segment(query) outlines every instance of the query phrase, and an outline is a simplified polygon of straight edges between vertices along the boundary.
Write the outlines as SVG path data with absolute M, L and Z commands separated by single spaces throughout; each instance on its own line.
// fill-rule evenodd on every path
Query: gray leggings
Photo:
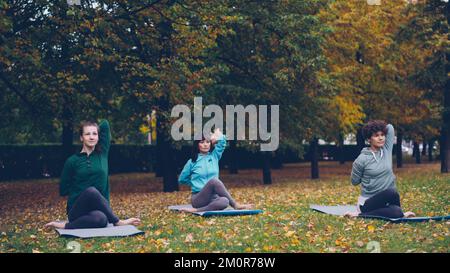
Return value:
M 200 192 L 193 194 L 191 200 L 193 207 L 198 209 L 198 211 L 203 211 L 222 210 L 228 207 L 228 204 L 235 208 L 236 203 L 227 190 L 222 182 L 216 178 L 213 178 L 207 182 L 207 183 Z

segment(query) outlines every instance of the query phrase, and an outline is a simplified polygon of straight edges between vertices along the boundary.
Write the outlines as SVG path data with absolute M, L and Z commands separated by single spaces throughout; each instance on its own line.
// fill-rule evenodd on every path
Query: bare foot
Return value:
M 181 211 L 193 213 L 198 211 L 198 209 L 194 208 L 183 208 L 179 210 Z
M 130 225 L 139 226 L 137 225 L 141 224 L 141 220 L 137 218 L 131 218 L 124 220 L 120 220 L 116 223 L 113 225 L 118 226 Z
M 416 216 L 415 213 L 414 213 L 410 211 L 406 212 L 404 212 L 404 216 L 402 217 L 406 218 L 415 217 Z
M 233 208 L 239 210 L 251 209 L 253 208 L 253 204 L 238 204 Z
M 46 228 L 53 228 L 64 229 L 66 224 L 66 222 L 63 222 L 53 221 L 49 223 L 48 223 L 43 227 Z
M 344 215 L 344 217 L 354 218 L 358 216 L 360 214 L 357 212 L 346 212 Z

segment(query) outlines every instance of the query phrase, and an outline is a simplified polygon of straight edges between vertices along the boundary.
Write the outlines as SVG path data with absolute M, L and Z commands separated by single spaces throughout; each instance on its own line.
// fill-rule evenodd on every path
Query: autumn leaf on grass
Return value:
M 326 249 L 326 251 L 334 253 L 338 250 L 334 247 L 330 247 Z
M 367 228 L 370 233 L 373 233 L 375 231 L 375 227 L 372 225 L 368 225 Z
M 187 234 L 185 239 L 185 243 L 190 243 L 194 242 L 193 235 L 194 234 L 191 233 Z
M 290 237 L 295 234 L 295 231 L 287 231 L 285 234 L 286 237 Z
M 300 241 L 298 240 L 299 239 L 294 237 L 291 241 L 291 245 L 294 246 L 296 246 L 300 244 Z
M 105 243 L 101 245 L 103 246 L 101 247 L 106 248 L 110 248 L 111 247 L 111 243 Z

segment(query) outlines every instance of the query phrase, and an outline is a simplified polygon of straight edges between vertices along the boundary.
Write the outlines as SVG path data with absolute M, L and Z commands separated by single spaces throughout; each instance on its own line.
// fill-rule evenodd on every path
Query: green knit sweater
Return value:
M 96 145 L 100 145 L 98 150 L 94 150 L 89 156 L 84 152 L 77 153 L 69 157 L 65 162 L 61 177 L 60 186 L 60 196 L 68 196 L 67 209 L 68 213 L 80 194 L 89 187 L 94 187 L 109 201 L 109 193 L 110 195 L 108 176 L 108 153 L 109 153 L 111 137 L 109 124 L 107 120 L 103 120 L 99 125 L 100 129 L 99 136 L 99 141 Z

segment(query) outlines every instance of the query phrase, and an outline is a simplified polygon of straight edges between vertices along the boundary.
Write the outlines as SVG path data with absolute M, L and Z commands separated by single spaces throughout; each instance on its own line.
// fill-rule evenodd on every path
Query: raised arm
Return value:
M 361 179 L 363 175 L 364 171 L 364 167 L 361 162 L 360 157 L 358 157 L 353 163 L 352 167 L 351 178 L 351 182 L 353 185 L 357 185 L 361 183 Z
M 191 160 L 188 160 L 184 167 L 183 168 L 179 176 L 178 181 L 181 184 L 185 184 L 190 185 L 191 177 L 191 169 L 192 167 Z
M 394 143 L 395 133 L 394 127 L 390 124 L 388 124 L 387 127 L 387 132 L 386 136 L 385 145 L 384 145 L 387 150 L 392 152 L 393 147 Z
M 106 120 L 102 120 L 99 125 L 100 130 L 99 135 L 99 144 L 102 150 L 101 152 L 104 153 L 108 154 L 109 152 L 111 140 L 110 126 L 108 121 Z
M 218 160 L 220 159 L 226 147 L 227 140 L 225 135 L 221 134 L 219 138 L 218 137 L 217 142 L 215 145 L 214 149 L 211 154 Z
M 63 170 L 61 175 L 59 193 L 60 191 L 60 196 L 65 196 L 69 195 L 73 179 L 73 169 L 72 164 L 70 160 L 66 160 L 65 164 L 64 165 Z

